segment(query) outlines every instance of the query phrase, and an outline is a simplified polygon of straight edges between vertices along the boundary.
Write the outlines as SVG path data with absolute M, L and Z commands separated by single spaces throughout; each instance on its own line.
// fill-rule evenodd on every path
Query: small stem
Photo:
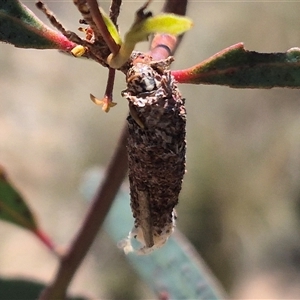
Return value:
M 185 15 L 186 13 L 187 8 L 188 0 L 166 0 L 164 4 L 163 11 L 166 13 L 172 13 L 180 15 Z
M 111 68 L 109 68 L 108 78 L 106 86 L 105 94 L 103 98 L 102 99 L 98 99 L 94 96 L 91 93 L 90 96 L 91 100 L 97 105 L 101 105 L 103 111 L 108 112 L 111 110 L 109 109 L 113 107 L 118 103 L 113 102 L 113 89 L 115 77 L 115 69 Z
M 105 95 L 110 101 L 113 101 L 113 89 L 114 85 L 115 75 L 116 70 L 112 68 L 109 68 L 109 71 L 108 78 L 106 86 Z
M 150 50 L 153 60 L 159 60 L 164 59 L 171 55 L 173 55 L 175 49 L 178 42 L 178 41 L 177 37 L 167 34 L 156 34 L 151 42 L 151 50 Z
M 174 54 L 182 40 L 183 35 L 179 36 L 174 36 L 167 34 L 156 34 L 151 43 L 150 50 L 150 54 L 154 60 L 160 60 L 168 57 L 169 56 Z M 185 15 L 187 8 L 188 0 L 166 0 L 163 8 L 163 12 L 168 13 L 172 13 L 180 15 Z
M 110 50 L 113 54 L 117 54 L 119 50 L 119 47 L 111 36 L 106 26 L 102 16 L 98 7 L 98 5 L 97 0 L 87 0 L 93 20 L 95 23 L 103 38 Z

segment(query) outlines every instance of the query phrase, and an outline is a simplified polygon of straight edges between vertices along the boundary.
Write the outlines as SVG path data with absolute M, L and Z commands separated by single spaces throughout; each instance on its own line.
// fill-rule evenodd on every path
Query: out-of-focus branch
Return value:
M 109 13 L 110 18 L 115 25 L 117 25 L 117 19 L 119 15 L 120 11 L 121 3 L 122 5 L 122 0 L 112 0 L 110 8 L 110 15 Z
M 127 171 L 127 155 L 126 148 L 128 133 L 127 126 L 124 126 L 118 145 L 107 169 L 104 180 L 95 195 L 88 213 L 83 224 L 71 245 L 68 252 L 61 260 L 61 262 L 53 283 L 44 291 L 40 298 L 44 300 L 63 299 L 65 298 L 67 289 L 75 273 L 93 242 L 98 232 L 123 181 Z

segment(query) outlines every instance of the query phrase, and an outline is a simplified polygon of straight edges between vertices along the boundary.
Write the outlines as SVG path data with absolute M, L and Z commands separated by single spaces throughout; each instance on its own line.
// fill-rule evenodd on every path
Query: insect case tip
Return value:
M 172 221 L 166 224 L 162 231 L 159 234 L 155 233 L 153 237 L 154 245 L 150 247 L 148 247 L 144 237 L 142 229 L 140 226 L 136 227 L 134 226 L 127 237 L 127 238 L 123 239 L 118 243 L 118 247 L 123 250 L 126 255 L 132 252 L 138 255 L 147 255 L 160 248 L 165 244 L 171 235 L 174 231 L 175 227 L 175 222 L 176 218 L 173 210 L 172 217 Z M 135 249 L 134 245 L 132 244 L 132 240 L 136 240 L 142 247 Z

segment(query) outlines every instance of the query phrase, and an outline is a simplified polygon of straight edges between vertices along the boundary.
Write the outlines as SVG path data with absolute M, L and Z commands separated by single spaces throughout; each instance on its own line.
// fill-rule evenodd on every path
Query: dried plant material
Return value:
M 182 98 L 175 81 L 168 68 L 173 59 L 169 58 L 161 61 L 151 61 L 151 57 L 141 54 L 132 61 L 132 66 L 127 73 L 127 88 L 122 94 L 129 102 L 131 112 L 128 118 L 129 137 L 128 142 L 129 174 L 131 201 L 131 206 L 135 222 L 134 226 L 127 239 L 123 240 L 121 244 L 125 252 L 134 251 L 139 254 L 147 254 L 162 246 L 173 232 L 175 225 L 175 213 L 174 208 L 177 204 L 185 169 L 185 159 L 186 147 L 185 138 L 186 112 Z M 136 238 L 143 246 L 135 251 L 131 244 L 132 237 Z
M 110 7 L 110 11 L 109 16 L 113 23 L 118 27 L 117 24 L 117 20 L 120 12 L 120 8 L 122 3 L 122 0 L 112 0 L 111 3 Z

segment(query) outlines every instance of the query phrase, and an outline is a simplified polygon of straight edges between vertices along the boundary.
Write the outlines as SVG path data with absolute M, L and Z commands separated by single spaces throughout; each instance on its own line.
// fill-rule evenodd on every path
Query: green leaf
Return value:
M 243 43 L 239 43 L 223 50 L 199 64 L 184 70 L 178 70 L 172 71 L 172 74 L 179 83 L 204 84 L 210 84 L 223 85 L 235 88 L 266 88 L 281 87 L 300 88 L 300 48 L 293 48 L 283 53 L 261 53 L 245 50 Z
M 22 227 L 31 231 L 36 235 L 36 236 L 46 247 L 55 252 L 55 247 L 51 239 L 47 235 L 47 234 L 40 229 L 32 212 L 24 199 L 21 195 L 13 186 L 8 180 L 7 176 L 2 166 L 0 164 L 0 219 L 14 224 Z
M 0 0 L 0 41 L 6 42 L 22 48 L 51 49 L 59 49 L 65 51 L 69 51 L 76 46 L 76 45 L 61 34 L 51 29 L 40 20 L 24 5 L 17 0 Z
M 174 35 L 179 35 L 190 29 L 193 25 L 191 20 L 188 18 L 172 14 L 163 14 L 153 17 L 147 17 L 143 19 L 137 19 L 132 26 L 130 30 L 126 33 L 124 42 L 121 46 L 119 52 L 115 55 L 110 55 L 107 60 L 110 67 L 115 68 L 119 68 L 128 61 L 129 58 L 137 43 L 147 40 L 150 34 L 157 33 L 162 33 Z
M 163 14 L 156 16 L 147 18 L 139 23 L 133 25 L 129 32 L 125 35 L 125 41 L 132 43 L 136 43 L 147 40 L 149 35 L 155 33 L 162 33 L 174 35 L 179 35 L 187 31 L 192 28 L 193 22 L 188 18 L 173 14 Z
M 34 300 L 38 299 L 41 292 L 46 288 L 45 284 L 35 281 L 28 280 L 16 278 L 12 279 L 8 279 L 0 278 L 0 300 Z M 83 300 L 88 298 L 80 297 L 68 297 L 67 300 Z
M 2 279 L 1 277 L 0 282 L 0 300 L 21 300 L 19 299 L 26 300 L 31 300 L 38 299 L 38 297 L 41 292 L 44 288 L 45 286 L 42 284 L 34 281 L 30 281 L 21 279 Z
M 100 7 L 99 6 L 100 11 L 106 26 L 110 34 L 116 43 L 116 44 L 121 45 L 122 43 L 121 37 L 120 36 L 116 27 L 104 10 Z
M 15 188 L 11 184 L 8 180 L 3 168 L 0 167 L 0 219 L 10 222 L 35 232 L 37 229 L 37 224 L 34 216 L 27 205 L 25 201 Z

